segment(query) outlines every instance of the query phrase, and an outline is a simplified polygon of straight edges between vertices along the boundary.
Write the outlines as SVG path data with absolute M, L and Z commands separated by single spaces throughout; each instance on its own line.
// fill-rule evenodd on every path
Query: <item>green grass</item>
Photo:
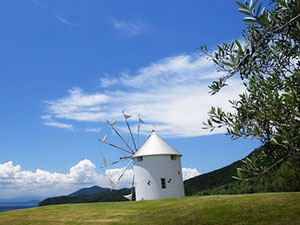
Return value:
M 83 224 L 89 225 L 104 224 L 161 224 L 165 225 L 170 224 L 201 224 L 205 225 L 214 224 L 246 224 L 253 225 L 257 224 L 288 225 L 300 225 L 300 192 L 295 193 L 268 193 L 244 195 L 226 195 L 204 196 L 197 196 L 181 198 L 148 201 L 132 202 L 97 203 L 77 204 L 55 205 L 41 207 L 29 209 L 24 209 L 5 212 L 0 213 L 0 225 L 49 225 L 68 224 L 72 225 Z

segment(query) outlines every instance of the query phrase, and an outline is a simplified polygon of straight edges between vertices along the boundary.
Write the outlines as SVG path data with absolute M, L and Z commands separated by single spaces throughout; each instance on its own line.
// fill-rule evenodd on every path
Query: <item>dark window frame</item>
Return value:
M 170 156 L 171 160 L 175 160 L 176 161 L 177 160 L 177 156 L 176 155 L 172 155 Z
M 161 178 L 161 187 L 162 189 L 166 189 L 166 178 Z
M 143 156 L 138 156 L 137 158 L 137 162 L 139 162 L 143 161 Z

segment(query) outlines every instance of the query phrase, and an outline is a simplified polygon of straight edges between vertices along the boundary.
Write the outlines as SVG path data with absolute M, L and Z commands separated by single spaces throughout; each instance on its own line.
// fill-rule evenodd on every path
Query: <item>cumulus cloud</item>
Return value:
M 118 184 L 118 186 L 122 186 L 128 187 L 132 184 L 133 174 L 133 169 L 127 169 L 124 174 L 122 178 Z M 110 178 L 113 182 L 116 182 L 121 175 L 125 169 L 125 167 L 121 168 L 113 169 L 109 169 L 105 171 L 105 175 Z M 196 168 L 182 168 L 182 172 L 183 180 L 187 180 L 196 176 L 200 175 L 200 174 Z
M 187 180 L 196 176 L 200 175 L 200 173 L 198 172 L 196 168 L 182 168 L 182 170 L 183 180 Z
M 89 159 L 84 159 L 69 169 L 69 173 L 63 173 L 51 172 L 39 169 L 34 172 L 30 171 L 22 170 L 20 165 L 14 165 L 12 161 L 6 163 L 0 164 L 0 190 L 1 188 L 0 198 L 7 198 L 20 195 L 31 195 L 33 192 L 35 195 L 48 196 L 54 196 L 68 194 L 79 189 L 79 188 L 88 187 L 95 185 L 110 188 L 109 178 L 116 183 L 121 174 L 126 170 L 116 187 L 117 189 L 125 187 L 131 187 L 133 176 L 133 169 L 129 169 L 125 170 L 126 167 L 120 168 L 108 169 L 102 174 L 98 174 L 96 171 L 96 167 Z M 200 174 L 195 168 L 182 168 L 183 179 L 185 180 Z
M 108 187 L 109 183 L 107 177 L 101 174 L 97 174 L 95 170 L 95 166 L 90 160 L 86 159 L 81 161 L 70 169 L 68 173 L 52 173 L 44 170 L 38 169 L 34 172 L 30 171 L 22 170 L 20 165 L 13 165 L 12 161 L 2 164 L 0 164 L 0 186 L 2 198 L 6 198 L 10 196 L 15 196 L 17 195 L 34 193 L 37 195 L 53 195 L 68 194 L 73 191 L 77 190 L 79 188 L 94 185 L 98 185 L 102 187 Z
M 121 180 L 119 181 L 118 186 L 123 187 L 129 187 L 132 185 L 133 173 L 134 173 L 133 169 L 127 169 L 126 171 L 125 168 L 127 167 L 122 167 L 124 168 L 108 169 L 105 171 L 105 175 L 110 178 L 113 182 L 117 182 L 118 179 L 124 171 L 125 170 L 125 172 L 123 175 Z M 200 175 L 200 174 L 196 168 L 182 168 L 182 172 L 183 180 L 187 180 L 196 176 Z
M 127 168 L 125 167 L 121 168 L 111 169 L 107 169 L 104 174 L 114 182 L 118 184 L 117 185 L 116 188 L 121 187 L 131 187 L 133 178 L 133 169 L 129 169 L 125 170 Z M 122 173 L 124 173 L 121 179 L 117 182 Z
M 201 129 L 203 123 L 207 118 L 207 114 L 211 106 L 219 106 L 228 111 L 232 110 L 227 99 L 237 99 L 239 93 L 243 92 L 244 88 L 241 82 L 233 79 L 229 81 L 230 88 L 225 88 L 220 94 L 212 96 L 208 93 L 209 91 L 208 85 L 221 74 L 216 72 L 214 65 L 203 56 L 195 55 L 187 55 L 183 54 L 172 57 L 168 57 L 141 68 L 134 72 L 130 72 L 122 73 L 116 82 L 113 78 L 112 83 L 118 82 L 119 89 L 111 90 L 110 88 L 100 92 L 86 93 L 82 88 L 72 88 L 67 95 L 55 100 L 46 101 L 45 115 L 51 115 L 51 117 L 65 123 L 72 121 L 89 122 L 102 122 L 106 120 L 115 120 L 122 119 L 121 111 L 124 110 L 128 113 L 137 116 L 139 113 L 147 123 L 143 128 L 149 132 L 153 127 L 162 135 L 170 137 L 189 137 L 221 133 L 225 131 L 221 129 L 217 130 L 211 133 L 207 130 Z M 109 82 L 107 82 L 105 85 L 109 86 Z

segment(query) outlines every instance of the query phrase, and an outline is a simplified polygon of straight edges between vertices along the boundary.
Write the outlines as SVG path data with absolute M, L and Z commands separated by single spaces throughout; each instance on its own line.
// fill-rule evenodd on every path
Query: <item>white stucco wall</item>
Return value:
M 133 158 L 134 164 L 135 183 L 136 197 L 136 201 L 143 200 L 147 200 L 167 198 L 181 197 L 185 197 L 182 175 L 181 165 L 181 161 L 180 156 L 176 156 L 176 160 L 171 160 L 171 155 L 157 155 L 155 156 L 143 156 L 143 161 L 138 162 L 138 158 Z M 166 178 L 166 188 L 162 190 L 161 182 L 161 178 Z

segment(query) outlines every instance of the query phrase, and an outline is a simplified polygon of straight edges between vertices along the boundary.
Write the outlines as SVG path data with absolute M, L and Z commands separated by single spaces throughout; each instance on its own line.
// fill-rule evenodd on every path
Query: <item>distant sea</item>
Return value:
M 37 206 L 30 206 L 26 205 L 26 206 L 19 205 L 17 206 L 0 206 L 0 212 L 8 211 L 13 210 L 27 208 L 32 208 Z

